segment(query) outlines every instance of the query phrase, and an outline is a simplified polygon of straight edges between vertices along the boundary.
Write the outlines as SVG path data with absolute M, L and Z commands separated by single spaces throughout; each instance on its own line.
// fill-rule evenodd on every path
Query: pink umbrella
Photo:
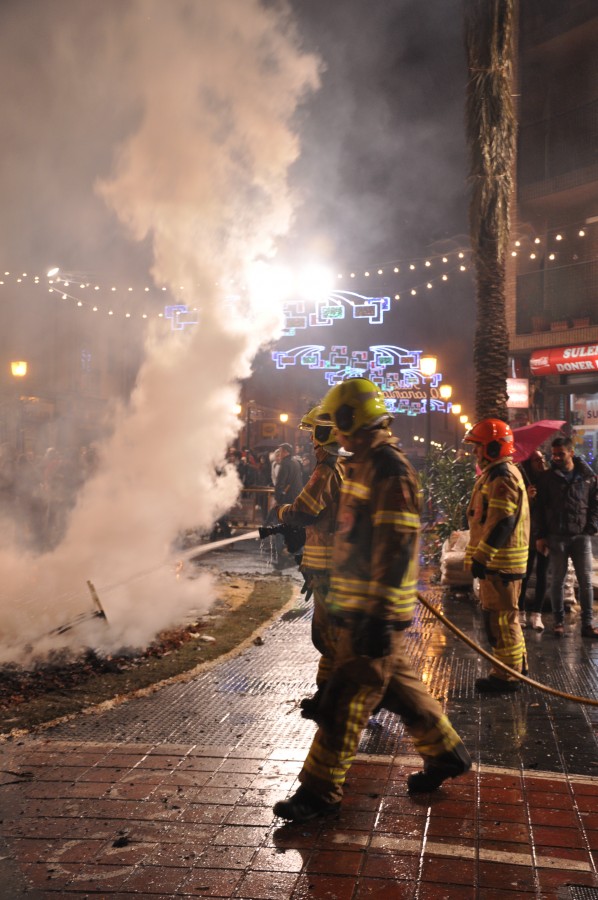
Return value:
M 532 452 L 538 448 L 544 441 L 556 432 L 560 431 L 561 427 L 565 424 L 565 420 L 541 420 L 528 425 L 513 429 L 515 447 L 515 451 L 513 457 L 514 462 L 518 463 L 528 458 Z

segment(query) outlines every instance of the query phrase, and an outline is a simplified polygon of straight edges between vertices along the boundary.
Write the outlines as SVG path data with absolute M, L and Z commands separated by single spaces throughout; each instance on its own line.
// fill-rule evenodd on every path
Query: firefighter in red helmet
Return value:
M 518 672 L 527 671 L 525 645 L 518 614 L 518 601 L 523 577 L 526 571 L 529 544 L 530 516 L 526 490 L 521 474 L 512 459 L 514 447 L 512 430 L 508 424 L 497 418 L 486 418 L 475 424 L 463 440 L 474 445 L 476 457 L 481 473 L 475 483 L 467 512 L 470 536 L 466 554 L 466 564 L 471 567 L 472 575 L 480 580 L 480 599 L 486 631 L 495 658 Z M 495 665 L 488 675 L 476 681 L 476 689 L 483 693 L 504 693 L 518 690 L 521 682 Z

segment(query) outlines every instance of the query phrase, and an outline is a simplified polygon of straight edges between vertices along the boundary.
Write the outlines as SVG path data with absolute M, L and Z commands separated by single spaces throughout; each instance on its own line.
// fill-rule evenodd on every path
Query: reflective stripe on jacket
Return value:
M 309 480 L 292 504 L 287 504 L 278 508 L 278 519 L 288 526 L 305 526 L 306 536 L 301 565 L 302 570 L 330 571 L 335 524 L 342 478 L 342 464 L 324 449 L 316 446 L 316 466 Z
M 400 623 L 411 622 L 416 598 L 421 504 L 421 491 L 416 473 L 396 445 L 396 441 L 386 429 L 373 433 L 371 445 L 347 462 L 341 493 L 333 555 L 331 585 L 328 600 L 331 611 L 345 619 L 354 619 L 366 614 Z
M 499 459 L 485 468 L 475 483 L 467 513 L 470 535 L 465 557 L 465 565 L 470 565 L 473 558 L 492 571 L 513 575 L 523 575 L 526 570 L 529 547 L 530 525 L 529 507 L 526 488 L 520 472 L 511 459 Z

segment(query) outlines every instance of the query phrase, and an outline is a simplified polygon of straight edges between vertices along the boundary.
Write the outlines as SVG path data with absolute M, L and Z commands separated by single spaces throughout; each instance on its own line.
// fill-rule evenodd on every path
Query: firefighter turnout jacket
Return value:
M 332 557 L 332 550 L 339 495 L 342 481 L 342 464 L 336 456 L 326 451 L 322 446 L 315 447 L 316 465 L 309 480 L 293 503 L 286 504 L 278 508 L 277 513 L 279 521 L 292 527 L 305 527 L 306 536 L 301 565 L 302 571 L 311 572 L 329 571 Z
M 331 585 L 328 601 L 330 612 L 349 625 L 364 616 L 371 616 L 392 623 L 394 627 L 403 628 L 411 622 L 416 599 L 420 518 L 422 504 L 421 491 L 415 471 L 398 448 L 396 439 L 385 429 L 374 434 L 370 445 L 347 462 L 341 493 L 333 553 Z
M 485 566 L 490 572 L 521 577 L 526 573 L 529 546 L 530 518 L 526 488 L 520 471 L 510 458 L 501 458 L 489 464 L 475 482 L 467 513 L 470 535 L 465 557 L 465 564 L 470 566 L 474 559 Z

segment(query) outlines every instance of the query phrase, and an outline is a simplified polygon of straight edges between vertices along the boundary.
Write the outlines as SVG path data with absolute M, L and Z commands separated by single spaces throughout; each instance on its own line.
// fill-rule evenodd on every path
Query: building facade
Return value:
M 514 376 L 529 380 L 528 420 L 565 419 L 573 428 L 580 451 L 592 462 L 598 457 L 598 4 L 593 0 L 525 0 L 519 4 L 519 18 L 516 84 L 519 126 L 515 201 L 513 205 L 511 255 L 508 263 L 507 314 Z

